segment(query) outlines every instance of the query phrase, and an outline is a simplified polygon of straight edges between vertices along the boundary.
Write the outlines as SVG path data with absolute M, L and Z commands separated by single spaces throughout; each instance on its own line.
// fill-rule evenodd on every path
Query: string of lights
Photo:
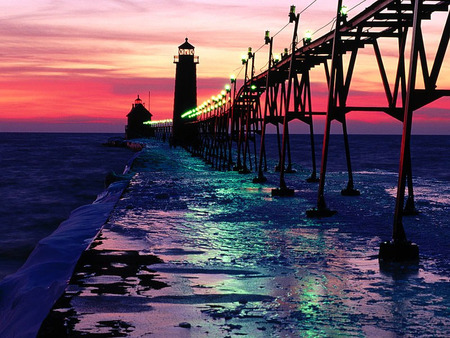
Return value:
M 197 107 L 189 110 L 182 114 L 181 118 L 193 118 L 205 113 L 208 113 L 215 109 L 222 108 L 227 103 L 231 101 L 229 85 L 227 85 L 225 91 L 221 90 L 221 94 L 211 97 L 211 99 L 207 100 Z M 260 51 L 267 43 L 267 41 L 253 52 L 249 47 L 248 56 L 242 56 L 242 65 L 234 70 L 235 73 L 238 69 L 237 78 L 241 74 L 248 61 L 255 53 Z M 311 37 L 323 29 L 331 24 L 330 31 L 334 28 L 337 19 L 335 16 L 334 18 L 313 32 L 307 30 L 305 39 L 311 40 Z M 274 38 L 286 29 L 292 21 L 291 20 L 274 34 L 271 36 Z M 317 0 L 313 0 L 301 11 L 297 15 L 303 14 L 306 11 L 317 2 Z M 290 51 L 286 47 L 283 53 L 287 54 L 292 53 L 295 49 L 298 42 L 296 40 L 294 45 L 290 47 Z M 351 10 L 352 10 L 368 0 L 362 0 L 350 9 L 345 6 L 346 13 Z M 231 76 L 231 81 L 235 86 L 236 80 L 236 76 Z M 295 12 L 295 6 L 291 6 L 291 11 L 290 15 Z M 261 69 L 261 71 L 268 66 L 268 61 Z M 266 31 L 266 38 L 270 39 L 269 35 L 269 31 Z

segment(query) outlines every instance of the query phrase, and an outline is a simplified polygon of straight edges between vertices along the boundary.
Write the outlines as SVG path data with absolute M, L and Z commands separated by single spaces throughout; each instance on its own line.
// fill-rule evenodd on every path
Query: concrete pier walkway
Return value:
M 234 334 L 244 334 L 254 336 L 265 336 L 265 332 L 283 331 L 284 324 L 277 319 L 277 310 L 273 309 L 275 300 L 273 278 L 282 278 L 260 267 L 233 263 L 229 254 L 221 253 L 221 248 L 201 241 L 207 239 L 208 234 L 196 234 L 201 228 L 195 229 L 195 224 L 209 222 L 207 209 L 215 210 L 214 205 L 228 204 L 227 200 L 212 196 L 217 188 L 214 176 L 221 175 L 205 169 L 201 162 L 180 150 L 171 150 L 170 154 L 154 152 L 149 148 L 136 159 L 132 169 L 135 175 L 107 222 L 90 246 L 81 256 L 69 285 L 41 327 L 40 336 L 89 335 L 120 336 L 124 335 L 139 336 L 151 335 L 165 337 L 200 336 L 207 335 L 218 337 Z M 221 238 L 221 234 L 216 233 L 212 236 L 227 243 L 233 238 Z
M 361 228 L 361 216 L 345 223 L 346 213 L 329 220 L 310 220 L 301 215 L 315 195 L 316 187 L 302 183 L 302 193 L 290 199 L 272 198 L 270 194 L 271 185 L 260 186 L 253 184 L 248 176 L 232 172 L 217 172 L 181 149 L 169 149 L 167 145 L 151 141 L 135 160 L 131 171 L 134 175 L 104 226 L 79 261 L 65 293 L 57 302 L 41 327 L 39 336 L 66 336 L 197 337 L 340 336 L 445 334 L 450 326 L 448 311 L 449 280 L 445 273 L 438 275 L 422 266 L 398 266 L 391 270 L 381 271 L 376 255 L 380 238 L 377 226 Z M 374 202 L 370 197 L 361 201 L 362 208 Z M 378 215 L 379 223 L 387 216 Z M 277 179 L 269 175 L 269 182 Z M 431 301 L 433 308 L 426 307 Z

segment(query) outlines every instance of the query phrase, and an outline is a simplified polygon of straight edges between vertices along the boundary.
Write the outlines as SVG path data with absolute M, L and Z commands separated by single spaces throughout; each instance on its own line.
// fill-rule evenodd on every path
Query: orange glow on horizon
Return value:
M 229 81 L 229 73 L 237 75 L 238 89 L 244 77 L 240 56 L 250 45 L 255 52 L 255 74 L 266 69 L 268 60 L 268 46 L 263 43 L 266 29 L 275 34 L 273 52 L 278 54 L 291 45 L 293 25 L 288 23 L 288 12 L 293 1 L 281 0 L 277 2 L 262 0 L 258 2 L 258 7 L 235 0 L 213 5 L 206 1 L 195 1 L 195 12 L 191 3 L 176 3 L 155 1 L 139 2 L 107 2 L 103 0 L 87 3 L 57 3 L 50 0 L 25 1 L 5 4 L 0 25 L 0 36 L 2 40 L 2 52 L 0 56 L 0 131 L 10 131 L 9 122 L 27 123 L 32 130 L 34 123 L 41 122 L 70 124 L 71 121 L 82 124 L 102 124 L 114 126 L 113 130 L 122 130 L 134 99 L 139 94 L 156 119 L 172 118 L 175 68 L 173 58 L 186 35 L 195 47 L 195 55 L 201 57 L 197 70 L 197 91 L 199 104 L 222 90 Z M 359 54 L 347 105 L 385 105 L 386 100 L 373 51 L 370 46 Z M 309 7 L 302 15 L 298 32 L 312 31 L 314 39 L 328 32 L 333 24 L 326 25 L 335 15 L 335 1 L 325 0 Z M 449 100 L 443 98 L 416 114 L 417 123 L 446 123 L 450 127 Z M 326 90 L 323 67 L 316 67 L 311 73 L 313 92 L 313 110 L 324 110 L 326 106 Z M 437 13 L 432 20 L 423 23 L 428 35 L 423 39 L 432 46 L 426 51 L 432 58 L 445 18 L 444 13 Z M 395 75 L 397 46 L 389 41 L 382 41 L 380 47 L 390 83 Z M 351 113 L 349 119 L 366 123 L 397 123 L 386 114 Z M 350 18 L 375 1 L 370 0 L 362 5 L 356 0 L 350 0 L 345 2 L 348 8 L 358 7 L 348 13 Z M 441 76 L 438 82 L 439 88 L 450 88 L 450 76 Z M 440 73 L 450 74 L 449 58 L 447 57 Z M 302 11 L 307 5 L 297 4 L 297 11 Z M 345 64 L 350 56 L 345 55 Z M 419 78 L 418 87 L 423 85 Z

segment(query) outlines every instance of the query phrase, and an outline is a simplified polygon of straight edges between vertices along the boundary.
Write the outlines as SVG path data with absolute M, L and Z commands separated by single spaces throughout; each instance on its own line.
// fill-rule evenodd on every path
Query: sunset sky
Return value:
M 274 39 L 274 51 L 279 52 L 289 45 L 294 25 L 287 25 L 289 6 L 295 4 L 299 13 L 309 5 L 311 1 L 274 0 L 213 2 L 204 0 L 193 1 L 117 0 L 74 1 L 64 0 L 2 0 L 0 19 L 0 131 L 123 132 L 127 114 L 138 93 L 156 119 L 170 118 L 172 114 L 175 68 L 173 58 L 186 36 L 196 48 L 195 53 L 201 58 L 197 70 L 198 99 L 199 103 L 220 91 L 229 80 L 230 74 L 237 74 L 242 81 L 243 75 L 240 58 L 250 45 L 255 51 L 262 47 L 256 54 L 256 71 L 263 70 L 267 60 L 268 49 L 263 44 L 264 30 L 270 30 L 272 35 L 279 33 Z M 450 98 L 444 98 L 415 113 L 413 132 L 418 133 L 450 134 Z M 358 89 L 352 99 L 374 102 L 383 98 L 380 94 L 381 87 L 373 54 L 369 53 L 358 58 L 358 70 L 355 74 L 354 86 Z M 318 0 L 300 15 L 299 37 L 307 30 L 318 31 L 314 38 L 329 32 L 336 7 L 336 0 Z M 380 113 L 352 113 L 348 115 L 350 133 L 400 133 L 402 124 Z M 427 44 L 436 45 L 445 17 L 438 13 L 431 22 L 424 23 Z M 448 52 L 437 87 L 443 89 L 450 89 L 450 69 Z M 395 59 L 388 43 L 383 50 L 388 69 L 394 69 Z M 317 75 L 316 93 L 324 92 L 323 71 Z M 349 13 L 350 18 L 374 1 L 366 1 Z M 343 1 L 350 9 L 361 1 Z M 316 124 L 320 133 L 322 123 L 319 118 Z M 308 130 L 299 125 L 298 131 Z M 430 55 L 436 53 L 432 47 Z

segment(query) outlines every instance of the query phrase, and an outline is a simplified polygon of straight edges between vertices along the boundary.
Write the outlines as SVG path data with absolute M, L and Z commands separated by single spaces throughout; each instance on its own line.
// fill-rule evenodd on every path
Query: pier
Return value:
M 412 1 L 379 0 L 351 18 L 348 8 L 338 0 L 335 21 L 335 29 L 317 39 L 309 33 L 303 39 L 297 34 L 300 15 L 292 5 L 288 17 L 293 29 L 291 46 L 280 59 L 276 59 L 272 51 L 273 38 L 267 30 L 263 40 L 268 47 L 267 69 L 259 74 L 255 73 L 254 59 L 258 57 L 251 47 L 241 61 L 245 69 L 243 85 L 236 89 L 236 78 L 230 78 L 231 83 L 209 100 L 174 117 L 178 124 L 184 119 L 180 134 L 190 135 L 188 140 L 175 134 L 176 139 L 183 139 L 182 145 L 195 155 L 200 157 L 217 169 L 238 171 L 243 174 L 257 173 L 253 183 L 263 183 L 267 181 L 264 174 L 267 170 L 265 147 L 266 130 L 268 125 L 275 126 L 279 141 L 278 152 L 279 161 L 275 169 L 280 172 L 277 188 L 272 189 L 273 196 L 292 196 L 294 192 L 285 174 L 292 173 L 291 147 L 303 146 L 290 143 L 289 123 L 296 120 L 309 125 L 312 166 L 310 176 L 305 179 L 312 183 L 318 181 L 317 204 L 304 211 L 307 216 L 320 218 L 333 216 L 338 211 L 328 207 L 325 196 L 325 185 L 329 152 L 331 123 L 341 124 L 344 139 L 348 178 L 342 189 L 342 196 L 357 196 L 361 193 L 354 185 L 350 145 L 348 139 L 347 114 L 358 111 L 369 114 L 376 112 L 385 113 L 403 124 L 396 204 L 393 220 L 392 240 L 383 242 L 380 246 L 380 259 L 390 261 L 416 261 L 419 257 L 418 247 L 407 239 L 402 217 L 417 213 L 415 206 L 410 148 L 413 112 L 441 98 L 450 96 L 450 88 L 438 88 L 438 80 L 445 76 L 441 71 L 448 45 L 450 33 L 449 1 L 436 1 L 432 0 Z M 354 105 L 352 85 L 353 75 L 362 65 L 357 62 L 357 56 L 372 56 L 373 65 L 363 65 L 379 75 L 378 87 L 385 97 L 375 105 L 366 103 Z M 421 26 L 436 13 L 447 13 L 438 41 L 431 54 Z M 316 167 L 313 118 L 321 115 L 325 115 L 325 122 L 320 171 Z M 382 47 L 387 44 L 398 45 L 395 70 L 389 73 L 385 64 Z M 314 109 L 321 96 L 313 90 L 313 83 L 324 82 L 329 86 L 326 108 L 322 111 Z M 323 78 L 316 79 L 318 67 L 323 69 Z
M 333 336 L 404 334 L 408 335 L 445 334 L 450 323 L 446 313 L 448 298 L 439 296 L 448 289 L 449 279 L 432 274 L 431 262 L 424 262 L 422 266 L 404 264 L 380 269 L 376 236 L 387 236 L 390 229 L 383 224 L 391 209 L 386 207 L 387 203 L 369 195 L 362 195 L 358 207 L 341 205 L 342 211 L 331 219 L 311 219 L 292 212 L 298 206 L 306 207 L 315 193 L 302 178 L 303 173 L 292 173 L 291 180 L 304 191 L 288 199 L 271 196 L 271 187 L 260 187 L 235 171 L 218 171 L 179 147 L 175 149 L 160 141 L 148 140 L 146 146 L 135 160 L 130 172 L 133 176 L 104 225 L 79 260 L 65 292 L 56 302 L 40 329 L 39 336 L 90 336 L 221 337 L 246 335 L 251 337 L 320 335 Z M 441 234 L 434 238 L 425 228 L 410 222 L 415 233 L 435 245 L 446 237 Z M 381 212 L 368 215 L 363 210 L 372 207 L 375 200 Z M 329 190 L 338 191 L 339 180 L 335 178 L 329 182 Z M 396 309 L 400 298 L 410 305 Z M 268 181 L 275 179 L 279 173 L 267 173 Z M 395 280 L 404 281 L 395 286 Z

